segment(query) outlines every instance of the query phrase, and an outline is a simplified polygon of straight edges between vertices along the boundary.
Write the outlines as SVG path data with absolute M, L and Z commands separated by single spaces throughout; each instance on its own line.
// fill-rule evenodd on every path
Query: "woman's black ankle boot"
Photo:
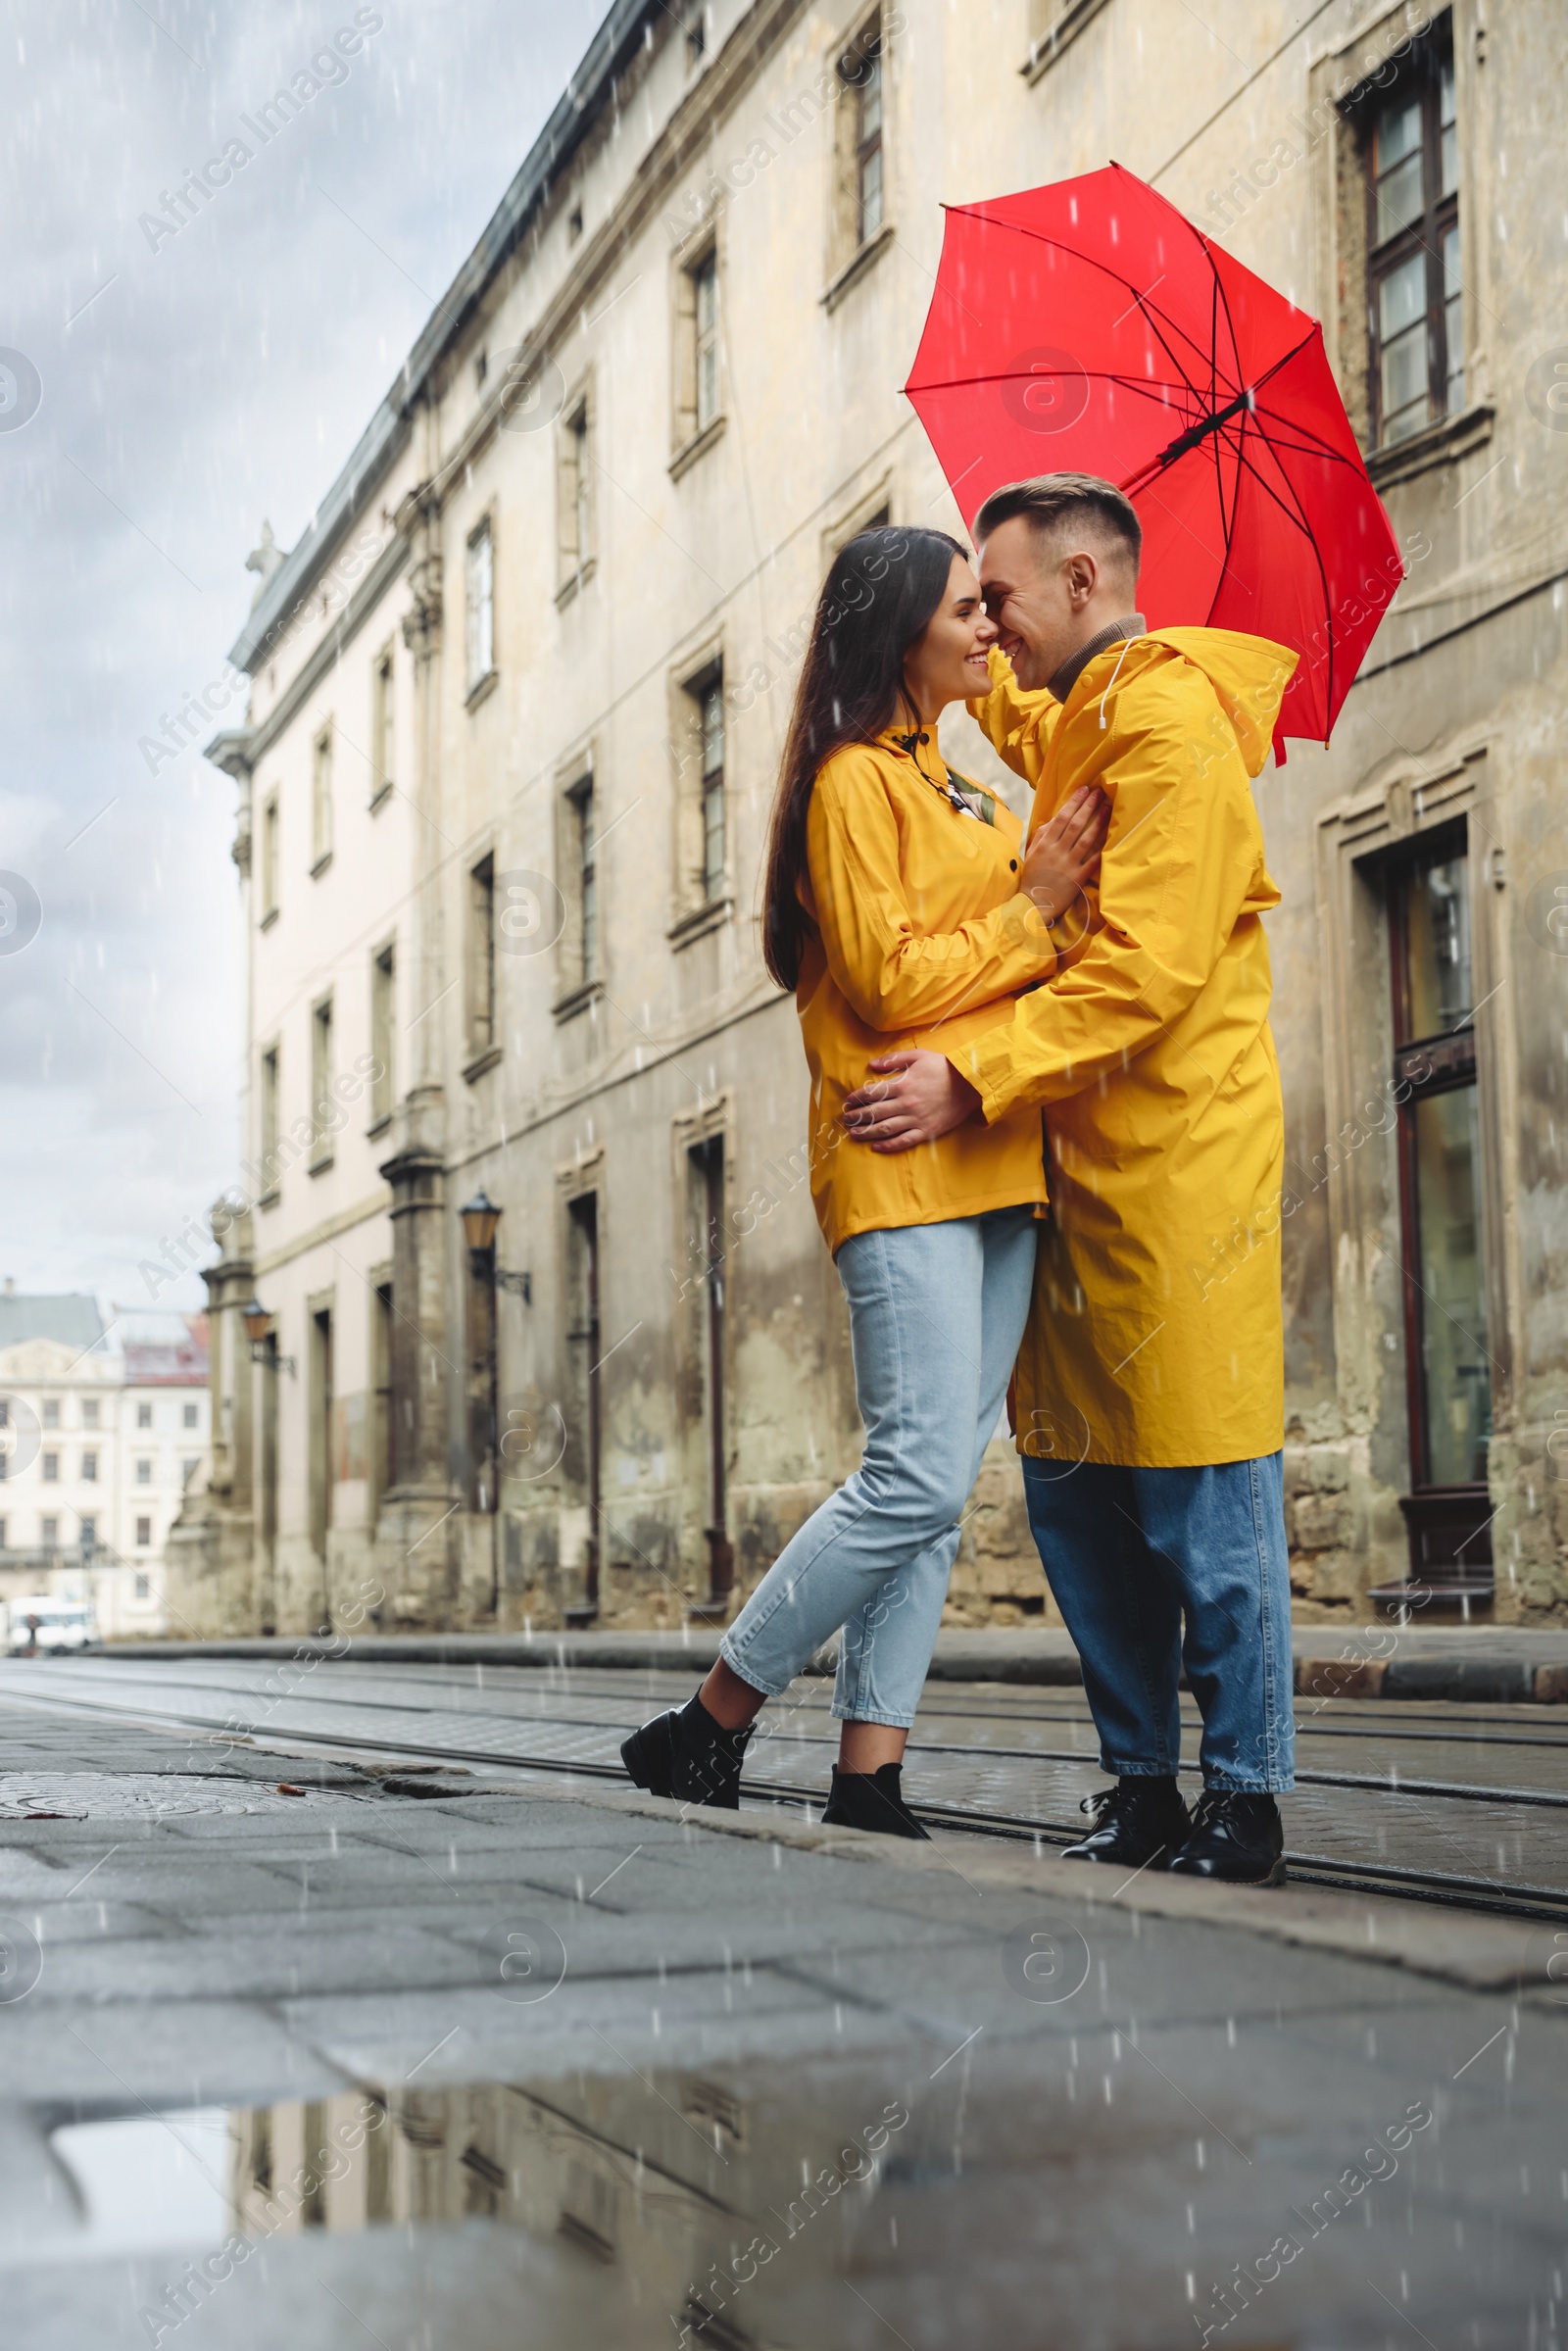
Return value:
M 882 1766 L 873 1774 L 848 1773 L 834 1766 L 830 1799 L 821 1817 L 822 1825 L 845 1826 L 929 1841 L 929 1834 L 906 1804 L 901 1791 L 901 1764 L 894 1762 Z
M 735 1731 L 724 1729 L 703 1706 L 699 1692 L 682 1708 L 655 1717 L 621 1744 L 621 1758 L 635 1785 L 659 1795 L 716 1808 L 738 1809 L 741 1766 L 753 1726 Z

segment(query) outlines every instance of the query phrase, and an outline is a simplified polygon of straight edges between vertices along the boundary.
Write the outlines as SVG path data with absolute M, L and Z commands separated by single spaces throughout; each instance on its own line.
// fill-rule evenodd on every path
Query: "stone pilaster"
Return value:
M 220 1199 L 212 1211 L 212 1230 L 220 1251 L 218 1263 L 202 1272 L 208 1291 L 212 1438 L 210 1467 L 191 1482 L 166 1547 L 166 1591 L 170 1633 L 172 1638 L 218 1638 L 258 1633 L 265 1619 L 264 1557 L 258 1539 L 256 1477 L 256 1374 L 241 1314 L 255 1288 L 251 1214 Z
M 399 1106 L 396 1147 L 379 1171 L 392 1189 L 393 1300 L 390 1358 L 394 1481 L 382 1499 L 376 1530 L 376 1575 L 387 1595 L 382 1605 L 388 1626 L 448 1627 L 459 1608 L 461 1493 L 452 1476 L 452 1349 L 449 1340 L 450 1240 L 444 1159 L 444 1099 L 438 1087 L 416 1087 Z

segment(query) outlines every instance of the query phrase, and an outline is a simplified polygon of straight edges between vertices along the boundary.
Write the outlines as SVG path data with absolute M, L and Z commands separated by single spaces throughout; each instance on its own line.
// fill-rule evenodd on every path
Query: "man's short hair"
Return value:
M 1082 530 L 1101 542 L 1111 539 L 1130 561 L 1136 575 L 1141 559 L 1142 529 L 1138 514 L 1128 498 L 1110 482 L 1089 474 L 1065 471 L 1036 477 L 1004 486 L 991 494 L 974 519 L 973 534 L 977 546 L 1007 520 L 1022 517 L 1040 539 L 1055 538 L 1061 529 Z

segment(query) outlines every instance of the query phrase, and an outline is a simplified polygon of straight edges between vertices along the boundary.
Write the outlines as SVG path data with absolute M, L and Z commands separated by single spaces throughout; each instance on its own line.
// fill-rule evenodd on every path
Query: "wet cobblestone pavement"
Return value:
M 221 1754 L 120 1711 L 155 1702 L 155 1683 L 97 1660 L 60 1673 L 10 1669 L 0 1701 L 0 2259 L 8 2348 L 109 2351 L 176 2339 L 201 2351 L 317 2351 L 373 2337 L 388 2351 L 687 2344 L 934 2351 L 993 2340 L 1030 2351 L 1163 2351 L 1222 2326 L 1226 2278 L 1275 2248 L 1273 2281 L 1223 2341 L 1331 2351 L 1426 2341 L 1486 2351 L 1553 2345 L 1568 2231 L 1568 2008 L 1556 1930 L 1290 1887 L 1271 1895 L 1158 1881 L 1105 1888 L 1047 1855 L 950 1835 L 923 1848 L 824 1831 L 766 1805 L 724 1821 L 540 1771 L 417 1771 L 416 1758 L 372 1752 L 366 1712 L 388 1738 L 460 1728 L 469 1748 L 541 1739 L 551 1720 L 592 1759 L 648 1688 L 506 1690 L 402 1672 L 291 1699 L 367 1743 L 349 1753 L 290 1751 L 277 1716 Z M 1094 1765 L 926 1757 L 975 1786 L 1093 1784 Z M 1032 1699 L 998 1744 L 1075 1748 L 1082 1726 Z M 774 1756 L 786 1780 L 821 1770 L 820 1687 Z M 228 1674 L 200 1702 L 257 1711 L 256 1685 Z M 948 1692 L 927 1715 L 950 1740 L 970 1694 Z

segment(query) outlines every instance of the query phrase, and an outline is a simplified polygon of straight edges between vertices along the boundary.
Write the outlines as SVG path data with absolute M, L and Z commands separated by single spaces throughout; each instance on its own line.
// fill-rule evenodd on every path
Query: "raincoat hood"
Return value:
M 1256 779 L 1263 766 L 1278 719 L 1282 697 L 1299 659 L 1296 653 L 1269 640 L 1210 627 L 1156 629 L 1135 643 L 1164 643 L 1204 673 L 1236 733 L 1238 744 L 1250 777 Z

